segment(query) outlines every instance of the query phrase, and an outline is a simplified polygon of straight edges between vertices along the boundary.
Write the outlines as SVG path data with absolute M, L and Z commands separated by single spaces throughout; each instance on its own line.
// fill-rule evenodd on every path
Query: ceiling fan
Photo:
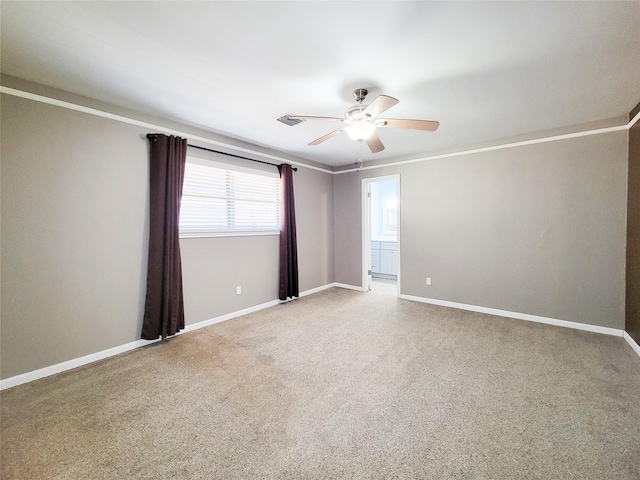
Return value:
M 440 126 L 438 121 L 404 119 L 393 119 L 377 118 L 381 114 L 396 104 L 400 101 L 387 95 L 379 94 L 369 105 L 363 104 L 365 98 L 368 93 L 367 89 L 359 88 L 353 92 L 354 97 L 358 103 L 350 107 L 346 110 L 344 118 L 336 117 L 293 115 L 287 115 L 290 119 L 299 121 L 314 120 L 327 120 L 347 124 L 343 127 L 333 131 L 309 143 L 310 146 L 315 146 L 345 131 L 351 139 L 361 142 L 365 141 L 373 153 L 381 152 L 385 147 L 376 133 L 376 128 L 399 128 L 429 131 L 434 131 Z

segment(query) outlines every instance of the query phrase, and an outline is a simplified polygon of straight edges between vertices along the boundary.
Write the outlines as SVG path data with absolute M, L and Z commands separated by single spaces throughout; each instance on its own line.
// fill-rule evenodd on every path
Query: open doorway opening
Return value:
M 399 294 L 400 267 L 399 216 L 400 182 L 399 175 L 363 179 L 363 263 L 364 267 L 363 281 L 364 289 L 382 293 Z

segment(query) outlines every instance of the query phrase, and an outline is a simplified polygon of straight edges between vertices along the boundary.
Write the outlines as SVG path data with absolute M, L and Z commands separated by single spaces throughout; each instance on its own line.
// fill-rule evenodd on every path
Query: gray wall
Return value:
M 278 299 L 279 235 L 264 236 L 201 238 L 181 239 L 181 248 L 183 267 L 186 324 L 193 323 L 252 306 Z M 298 257 L 301 292 L 332 283 L 334 278 L 333 239 L 333 183 L 331 175 L 304 168 L 299 168 L 294 174 L 294 192 L 296 203 L 296 217 L 298 240 Z M 242 286 L 242 295 L 236 296 L 236 286 Z
M 397 173 L 401 174 L 401 289 L 405 294 L 609 327 L 624 327 L 626 189 L 627 173 L 627 132 L 612 133 L 478 154 L 337 175 L 335 179 L 336 282 L 361 285 L 361 179 Z M 425 284 L 425 276 L 432 277 L 432 287 Z
M 637 122 L 631 129 L 629 133 L 628 182 L 627 223 L 626 284 L 626 296 L 625 307 L 626 311 L 625 328 L 631 337 L 640 345 L 640 122 Z M 633 118 L 640 110 L 640 103 L 631 113 L 629 117 Z
M 627 165 L 627 131 L 480 154 L 332 176 L 301 167 L 294 176 L 298 224 L 300 288 L 304 291 L 333 282 L 361 285 L 361 179 L 397 173 L 401 174 L 401 243 L 402 293 L 616 328 L 624 327 L 624 280 Z M 1 181 L 1 311 L 0 378 L 5 378 L 131 342 L 139 338 L 146 276 L 148 192 L 148 159 L 146 129 L 2 94 Z M 187 325 L 277 299 L 277 236 L 182 239 Z M 423 284 L 426 275 L 434 279 L 431 288 Z M 242 285 L 243 294 L 235 296 L 235 286 Z
M 2 95 L 1 178 L 1 314 L 0 377 L 6 378 L 131 342 L 139 339 L 145 292 L 148 225 L 148 153 L 145 129 L 8 95 Z M 193 323 L 277 299 L 278 236 L 254 236 L 182 240 L 183 252 L 186 324 Z M 299 229 L 300 286 L 303 291 L 333 282 L 333 182 L 331 175 L 300 168 L 294 177 Z M 235 296 L 235 285 L 243 285 L 243 295 Z

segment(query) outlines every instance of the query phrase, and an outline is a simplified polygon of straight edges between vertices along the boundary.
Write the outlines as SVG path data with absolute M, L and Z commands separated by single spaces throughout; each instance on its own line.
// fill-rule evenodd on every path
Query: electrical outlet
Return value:
M 236 286 L 236 295 L 240 295 L 242 292 L 241 286 Z
M 426 284 L 427 286 L 431 286 L 432 282 L 431 277 L 426 277 Z

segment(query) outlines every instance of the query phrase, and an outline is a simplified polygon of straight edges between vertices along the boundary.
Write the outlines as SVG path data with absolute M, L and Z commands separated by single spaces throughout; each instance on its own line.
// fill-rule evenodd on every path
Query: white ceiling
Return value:
M 532 132 L 580 124 L 625 115 L 640 101 L 640 2 L 326 2 L 100 2 L 15 2 L 1 1 L 1 70 L 6 74 L 202 128 L 333 166 L 352 164 L 361 156 L 365 161 L 414 158 Z M 387 149 L 375 155 L 343 134 L 312 148 L 307 143 L 341 126 L 331 122 L 306 122 L 292 128 L 272 120 L 283 113 L 340 116 L 354 101 L 350 92 L 359 86 L 370 89 L 369 101 L 380 92 L 396 97 L 401 102 L 382 115 L 389 118 L 415 118 L 441 121 L 437 132 L 385 129 L 378 132 Z

